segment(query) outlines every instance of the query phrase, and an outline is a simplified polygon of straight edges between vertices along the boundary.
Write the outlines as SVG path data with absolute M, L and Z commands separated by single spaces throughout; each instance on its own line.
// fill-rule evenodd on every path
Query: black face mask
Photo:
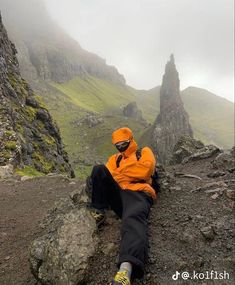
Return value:
M 115 144 L 116 147 L 119 152 L 123 152 L 126 151 L 130 144 L 130 141 L 126 141 L 119 143 Z

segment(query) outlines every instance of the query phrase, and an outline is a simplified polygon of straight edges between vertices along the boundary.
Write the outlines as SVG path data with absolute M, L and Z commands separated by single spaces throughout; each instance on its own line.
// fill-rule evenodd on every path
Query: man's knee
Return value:
M 103 173 L 106 173 L 107 171 L 107 169 L 105 165 L 103 164 L 99 164 L 101 165 L 95 165 L 92 170 L 91 176 L 99 175 Z

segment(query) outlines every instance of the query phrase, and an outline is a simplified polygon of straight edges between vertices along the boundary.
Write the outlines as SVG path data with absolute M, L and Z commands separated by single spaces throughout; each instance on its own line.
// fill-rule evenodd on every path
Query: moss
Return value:
M 37 177 L 42 176 L 45 174 L 43 173 L 42 173 L 36 170 L 34 167 L 30 166 L 26 166 L 22 169 L 17 168 L 15 172 L 19 175 L 22 176 L 28 176 Z
M 17 148 L 17 144 L 16 141 L 7 141 L 5 144 L 5 148 L 9 150 L 15 150 Z
M 4 132 L 5 136 L 9 137 L 15 134 L 15 132 L 13 131 L 7 130 Z
M 53 137 L 44 135 L 43 138 L 44 141 L 50 146 L 55 145 L 55 139 Z
M 28 106 L 24 109 L 26 110 L 27 116 L 31 122 L 34 120 L 36 115 L 37 109 L 30 106 Z
M 45 103 L 44 102 L 42 97 L 37 95 L 36 94 L 35 99 L 36 99 L 38 103 L 41 108 L 45 108 L 46 109 L 47 108 Z
M 16 132 L 17 131 L 21 134 L 23 135 L 24 133 L 24 129 L 22 125 L 18 123 L 15 125 Z
M 38 164 L 40 164 L 42 168 L 44 173 L 48 173 L 52 171 L 54 166 L 52 162 L 47 160 L 46 159 L 40 152 L 37 151 L 32 154 L 32 156 L 33 160 Z
M 12 155 L 9 151 L 1 151 L 0 153 L 0 157 L 3 157 L 5 159 L 9 159 L 13 156 Z
M 16 88 L 18 84 L 17 80 L 14 75 L 13 73 L 8 73 L 8 78 L 10 83 L 14 89 Z

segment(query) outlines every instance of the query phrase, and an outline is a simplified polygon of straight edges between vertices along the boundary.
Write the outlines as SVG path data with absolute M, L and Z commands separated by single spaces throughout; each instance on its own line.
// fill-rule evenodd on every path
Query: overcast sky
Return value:
M 52 17 L 74 38 L 87 50 L 93 52 L 106 59 L 108 64 L 116 66 L 120 72 L 126 77 L 127 84 L 138 89 L 149 89 L 161 84 L 162 77 L 165 65 L 171 53 L 174 53 L 177 67 L 180 74 L 181 89 L 191 86 L 204 88 L 218 95 L 234 101 L 233 56 L 234 41 L 233 34 L 233 0 L 44 0 Z

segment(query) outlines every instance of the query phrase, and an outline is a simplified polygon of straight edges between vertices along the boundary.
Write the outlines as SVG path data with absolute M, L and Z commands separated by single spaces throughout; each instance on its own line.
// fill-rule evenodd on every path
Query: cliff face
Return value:
M 180 83 L 178 73 L 175 64 L 173 55 L 171 55 L 170 60 L 166 65 L 165 72 L 163 78 L 162 85 L 160 91 L 160 113 L 157 118 L 154 124 L 153 129 L 152 139 L 151 139 L 153 148 L 158 155 L 160 161 L 165 164 L 168 164 L 174 147 L 177 142 L 182 135 L 187 135 L 193 138 L 193 132 L 189 122 L 189 117 L 187 113 L 184 108 L 183 103 L 180 96 Z
M 73 172 L 69 163 L 67 155 L 63 148 L 59 131 L 57 127 L 54 123 L 49 113 L 39 98 L 33 92 L 25 80 L 20 76 L 19 65 L 16 56 L 17 51 L 13 43 L 9 40 L 0 15 L 0 166 L 11 165 L 16 168 L 25 168 L 26 166 L 32 170 L 36 170 L 43 173 L 56 172 L 66 172 L 71 175 Z
M 105 60 L 92 53 L 85 51 L 79 44 L 63 31 L 50 17 L 41 0 L 23 0 L 19 1 L 9 0 L 0 0 L 0 3 L 3 15 L 6 20 L 6 26 L 10 35 L 14 40 L 19 54 L 18 58 L 22 69 L 22 75 L 31 82 L 32 79 L 52 80 L 58 82 L 65 82 L 76 76 L 84 76 L 87 74 L 110 81 L 117 84 L 125 84 L 125 80 L 123 76 L 119 74 L 116 68 L 106 64 Z M 25 11 L 27 8 L 27 14 Z

